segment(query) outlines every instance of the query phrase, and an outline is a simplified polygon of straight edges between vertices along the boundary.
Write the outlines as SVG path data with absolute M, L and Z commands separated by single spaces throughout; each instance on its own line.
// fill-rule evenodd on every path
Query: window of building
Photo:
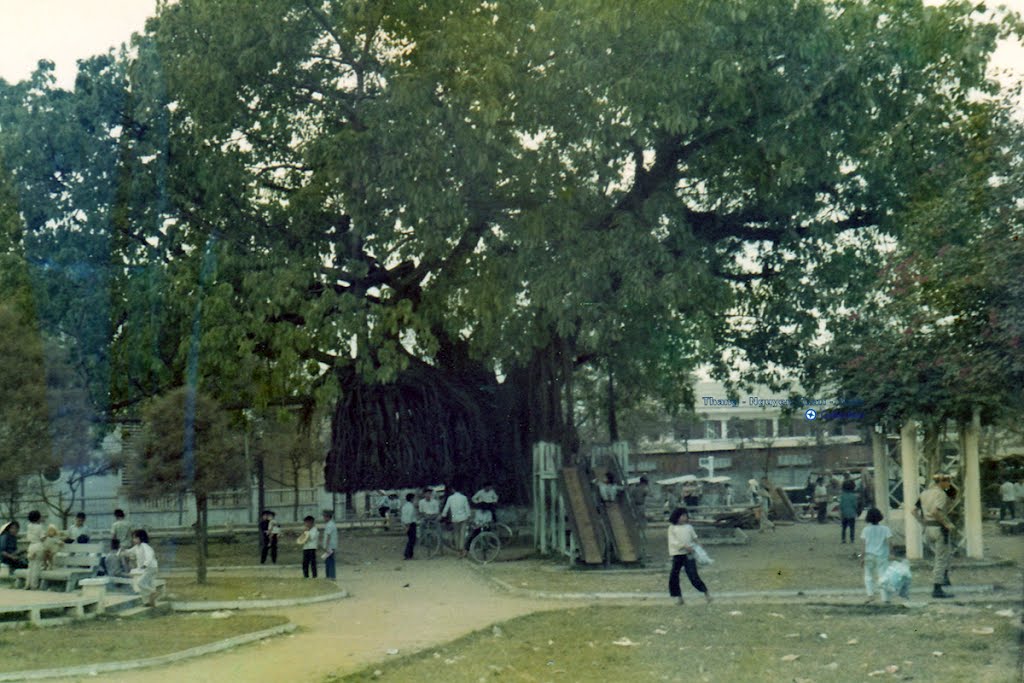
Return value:
M 722 425 L 721 421 L 713 420 L 707 420 L 703 422 L 703 438 L 708 439 L 722 439 Z

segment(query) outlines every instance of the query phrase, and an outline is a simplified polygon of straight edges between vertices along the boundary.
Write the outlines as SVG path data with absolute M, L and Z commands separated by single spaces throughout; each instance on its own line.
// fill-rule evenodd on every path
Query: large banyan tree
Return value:
M 117 137 L 123 182 L 117 197 L 118 320 L 115 377 L 155 367 L 139 361 L 154 326 L 178 326 L 180 347 L 157 364 L 167 383 L 190 372 L 240 404 L 306 395 L 334 405 L 326 485 L 336 491 L 434 482 L 460 475 L 494 479 L 523 495 L 531 445 L 540 438 L 561 443 L 567 458 L 576 449 L 574 376 L 585 369 L 630 392 L 640 391 L 677 407 L 690 401 L 688 374 L 701 362 L 718 369 L 793 367 L 833 309 L 857 305 L 864 292 L 858 270 L 873 260 L 878 239 L 899 233 L 899 213 L 931 168 L 966 148 L 952 121 L 986 114 L 986 63 L 1001 29 L 963 2 L 928 8 L 914 1 L 736 0 L 545 0 L 503 1 L 182 0 L 165 6 L 122 63 L 130 89 L 120 105 Z

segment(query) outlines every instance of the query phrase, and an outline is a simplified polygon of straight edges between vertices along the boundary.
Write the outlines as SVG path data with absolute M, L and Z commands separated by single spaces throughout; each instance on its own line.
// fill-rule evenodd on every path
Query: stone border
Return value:
M 343 590 L 338 592 L 304 598 L 221 601 L 171 601 L 170 606 L 172 611 L 177 612 L 265 609 L 300 606 L 332 601 L 350 597 L 348 591 Z
M 288 623 L 283 625 L 218 641 L 172 653 L 143 659 L 101 663 L 54 669 L 43 669 L 9 672 L 0 672 L 0 681 L 37 680 L 51 678 L 61 678 L 77 676 L 91 676 L 105 673 L 161 666 L 226 650 L 242 645 L 291 632 L 297 628 L 295 624 Z
M 485 578 L 507 593 L 535 599 L 550 600 L 613 600 L 617 601 L 632 600 L 640 601 L 661 600 L 667 601 L 671 598 L 664 593 L 638 592 L 562 592 L 544 591 L 517 587 L 497 577 L 485 575 Z M 728 602 L 753 598 L 790 601 L 795 600 L 805 601 L 814 598 L 864 598 L 864 589 L 842 588 L 792 590 L 791 589 L 768 591 L 745 591 L 717 592 L 713 594 L 715 601 L 724 601 Z M 983 598 L 990 601 L 1000 601 L 1004 596 L 999 595 L 1000 591 L 992 583 L 981 585 L 958 585 L 951 588 L 954 592 L 954 601 L 959 598 L 961 593 L 973 599 Z M 920 587 L 911 590 L 911 594 L 930 594 L 931 588 Z M 1019 596 L 1013 595 L 1012 600 L 1019 600 Z

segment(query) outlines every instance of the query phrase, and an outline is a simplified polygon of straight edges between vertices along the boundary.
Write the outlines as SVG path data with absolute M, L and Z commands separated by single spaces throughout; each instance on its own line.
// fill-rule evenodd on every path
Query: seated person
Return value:
M 115 538 L 110 541 L 110 552 L 102 556 L 100 560 L 100 566 L 102 571 L 106 576 L 115 577 L 121 577 L 128 576 L 129 572 L 124 560 L 128 557 L 122 558 L 120 551 L 121 545 L 119 539 Z
M 90 533 L 85 523 L 86 517 L 85 513 L 81 512 L 76 514 L 74 523 L 65 531 L 66 543 L 89 543 L 90 539 Z
M 0 562 L 8 566 L 12 570 L 27 568 L 28 564 L 26 559 L 24 550 L 19 551 L 17 545 L 17 536 L 20 530 L 20 526 L 18 522 L 12 521 L 0 528 Z
M 605 481 L 598 484 L 599 494 L 602 501 L 607 502 L 616 502 L 618 495 L 622 492 L 622 487 L 616 483 L 614 474 L 610 471 L 605 473 Z

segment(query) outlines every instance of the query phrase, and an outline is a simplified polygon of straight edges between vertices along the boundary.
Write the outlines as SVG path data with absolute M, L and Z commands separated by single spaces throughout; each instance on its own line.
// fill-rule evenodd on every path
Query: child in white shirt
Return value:
M 146 604 L 151 607 L 155 606 L 156 598 L 156 587 L 155 583 L 158 569 L 158 563 L 153 549 L 149 544 L 148 534 L 143 528 L 133 532 L 132 537 L 133 548 L 119 550 L 119 555 L 126 555 L 134 559 L 135 569 L 132 570 L 132 574 L 139 574 L 137 589 Z
M 316 555 L 319 539 L 319 534 L 318 530 L 315 526 L 315 520 L 311 515 L 304 518 L 305 531 L 300 535 L 299 540 L 302 547 L 303 559 L 302 565 L 304 578 L 310 578 L 310 569 L 313 578 L 317 578 L 317 560 Z
M 862 564 L 864 568 L 864 582 L 869 602 L 874 600 L 876 590 L 880 590 L 883 602 L 888 602 L 888 595 L 881 587 L 881 578 L 888 565 L 889 552 L 892 534 L 891 530 L 886 526 L 880 523 L 883 519 L 882 513 L 876 508 L 870 508 L 866 515 L 867 524 L 861 533 L 861 538 L 865 544 L 862 560 Z
M 684 508 L 676 508 L 670 515 L 667 537 L 668 543 L 668 552 L 673 562 L 669 580 L 669 588 L 670 596 L 676 599 L 677 604 L 684 604 L 679 581 L 680 571 L 684 569 L 691 584 L 695 589 L 704 594 L 705 598 L 709 603 L 712 599 L 707 587 L 701 579 L 697 571 L 697 565 L 693 547 L 697 543 L 698 537 L 693 527 L 689 524 L 688 511 Z

